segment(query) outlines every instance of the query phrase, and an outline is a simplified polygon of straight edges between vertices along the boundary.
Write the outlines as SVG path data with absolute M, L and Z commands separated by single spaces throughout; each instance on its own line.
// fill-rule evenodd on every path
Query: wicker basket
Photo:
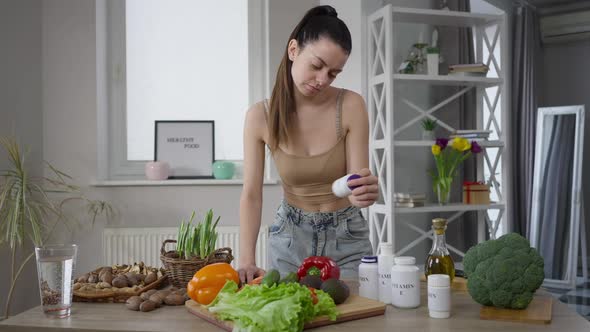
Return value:
M 137 296 L 146 291 L 153 289 L 158 289 L 166 285 L 167 275 L 163 275 L 155 281 L 132 292 L 127 292 L 123 289 L 113 288 L 109 290 L 100 292 L 88 292 L 77 290 L 73 290 L 73 302 L 89 302 L 112 303 L 125 303 L 127 299 L 133 296 Z M 91 272 L 97 273 L 104 267 L 101 267 Z
M 178 258 L 178 255 L 174 255 L 177 251 L 166 251 L 165 248 L 166 244 L 171 243 L 175 243 L 178 241 L 169 239 L 164 241 L 162 245 L 160 258 L 164 266 L 169 282 L 173 284 L 176 287 L 185 288 L 196 272 L 206 265 L 223 262 L 228 264 L 232 262 L 233 258 L 232 253 L 232 249 L 227 247 L 217 249 L 203 259 L 197 257 L 186 260 L 184 259 Z

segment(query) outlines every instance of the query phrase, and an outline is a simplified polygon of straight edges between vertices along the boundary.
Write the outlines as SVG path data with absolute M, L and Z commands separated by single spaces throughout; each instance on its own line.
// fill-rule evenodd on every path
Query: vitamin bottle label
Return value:
M 450 292 L 450 288 L 440 288 L 438 289 L 429 287 L 428 292 L 428 304 L 429 310 L 445 312 L 450 310 L 451 303 Z

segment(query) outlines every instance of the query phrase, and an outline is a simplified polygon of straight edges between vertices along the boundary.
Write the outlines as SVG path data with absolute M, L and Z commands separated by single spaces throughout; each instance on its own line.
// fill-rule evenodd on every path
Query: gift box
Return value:
M 485 184 L 482 182 L 467 182 L 467 181 L 463 183 L 463 204 L 490 204 L 490 199 L 489 197 L 490 189 L 489 185 Z

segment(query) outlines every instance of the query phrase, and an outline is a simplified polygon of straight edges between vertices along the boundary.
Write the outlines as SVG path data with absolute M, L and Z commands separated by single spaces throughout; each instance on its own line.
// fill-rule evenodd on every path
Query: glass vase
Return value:
M 427 73 L 426 62 L 426 56 L 425 51 L 428 44 L 420 42 L 419 43 L 415 43 L 413 46 L 416 50 L 415 64 L 416 74 L 425 74 Z
M 450 199 L 451 190 L 451 186 L 453 179 L 452 177 L 449 177 L 445 178 L 441 178 L 436 181 L 436 184 L 434 188 L 437 199 L 439 205 L 445 205 L 449 203 Z

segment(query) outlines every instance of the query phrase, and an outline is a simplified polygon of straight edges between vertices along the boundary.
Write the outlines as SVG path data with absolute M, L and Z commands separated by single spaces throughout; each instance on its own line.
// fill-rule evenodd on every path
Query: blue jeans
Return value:
M 359 208 L 353 206 L 332 212 L 307 212 L 292 206 L 283 201 L 278 209 L 275 221 L 269 228 L 269 246 L 270 268 L 278 270 L 282 277 L 290 272 L 296 272 L 304 259 L 310 256 L 329 256 L 337 263 L 341 270 L 341 278 L 357 279 L 358 275 L 358 266 L 363 255 L 372 255 L 372 248 L 369 238 L 369 230 L 368 223 L 363 217 Z

